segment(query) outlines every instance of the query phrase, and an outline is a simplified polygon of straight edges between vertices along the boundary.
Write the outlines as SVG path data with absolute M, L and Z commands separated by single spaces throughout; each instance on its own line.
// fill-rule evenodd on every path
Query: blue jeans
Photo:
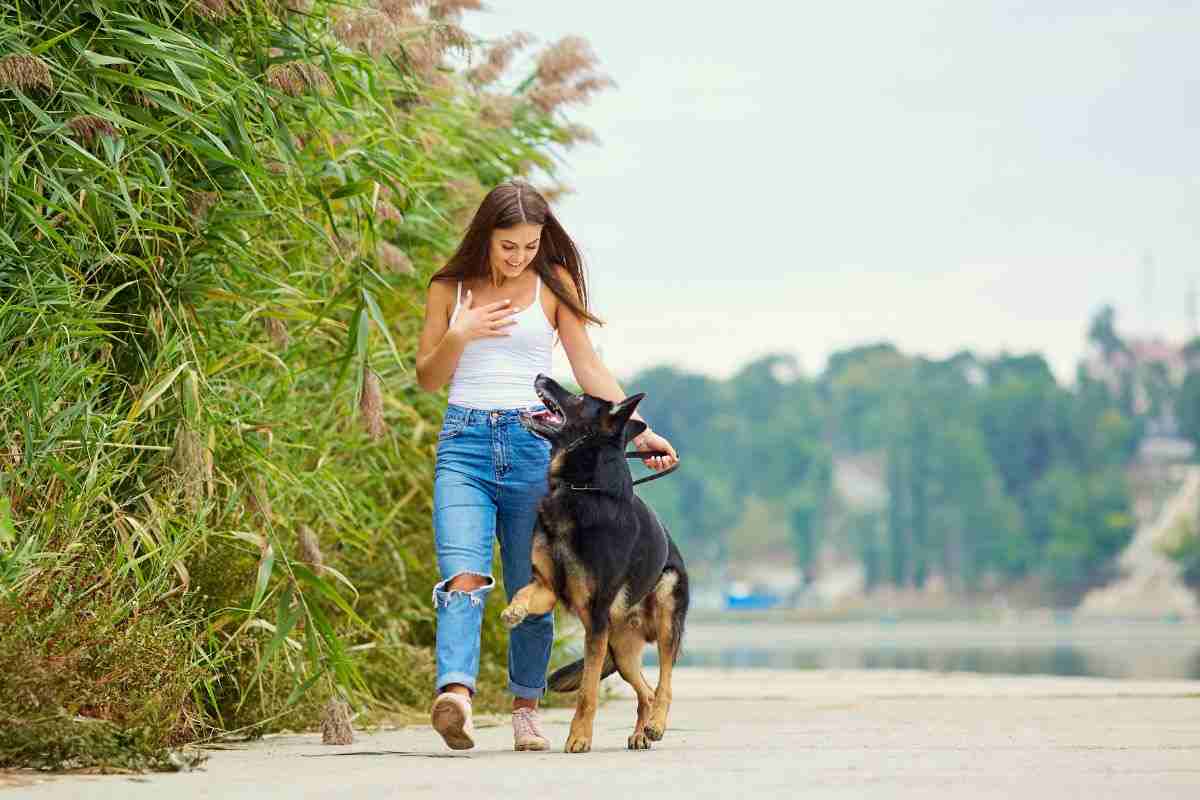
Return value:
M 433 599 L 437 614 L 437 690 L 455 682 L 475 691 L 480 655 L 480 637 L 484 603 L 496 582 L 491 574 L 493 539 L 499 537 L 505 586 L 509 599 L 532 580 L 531 545 L 538 504 L 546 493 L 550 444 L 519 424 L 519 410 L 484 411 L 449 405 L 437 445 L 433 520 L 440 581 L 434 588 Z M 510 633 L 509 661 L 509 690 L 519 698 L 539 699 L 546 689 L 546 675 L 553 639 L 553 613 L 529 616 Z M 446 590 L 451 579 L 467 573 L 487 578 L 485 586 L 471 591 Z

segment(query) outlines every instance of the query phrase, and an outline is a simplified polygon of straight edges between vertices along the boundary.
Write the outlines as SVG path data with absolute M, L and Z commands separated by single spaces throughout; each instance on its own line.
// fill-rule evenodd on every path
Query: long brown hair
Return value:
M 469 225 L 459 246 L 446 265 L 432 276 L 430 281 L 460 281 L 491 278 L 490 258 L 491 234 L 497 228 L 510 228 L 522 223 L 541 225 L 542 229 L 537 254 L 529 266 L 535 269 L 555 296 L 582 319 L 597 324 L 604 324 L 588 310 L 588 298 L 582 257 L 578 249 L 554 215 L 544 197 L 526 182 L 512 180 L 498 185 L 485 196 Z M 570 276 L 579 299 L 575 298 L 560 278 L 555 265 L 563 266 Z

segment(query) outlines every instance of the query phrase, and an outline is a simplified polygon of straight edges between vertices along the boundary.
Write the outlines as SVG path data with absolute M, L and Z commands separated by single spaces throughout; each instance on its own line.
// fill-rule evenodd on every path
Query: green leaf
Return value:
M 96 70 L 95 74 L 108 81 L 140 90 L 166 92 L 186 97 L 186 92 L 176 85 L 171 84 L 137 75 L 130 74 L 114 70 L 101 68 Z
M 294 563 L 290 566 L 297 578 L 315 589 L 323 596 L 335 603 L 353 622 L 364 627 L 369 627 L 334 587 L 303 564 Z
M 260 559 L 254 597 L 251 604 L 252 613 L 258 609 L 265 595 L 275 561 L 274 545 L 268 544 Z
M 47 51 L 55 45 L 85 27 L 81 25 L 70 29 L 50 39 L 40 43 L 36 46 L 32 48 L 30 52 L 35 55 L 39 55 Z
M 83 50 L 83 57 L 93 66 L 107 66 L 117 64 L 132 64 L 133 62 L 123 58 L 112 56 L 107 56 L 88 50 Z
M 369 352 L 368 348 L 369 318 L 365 304 L 361 302 L 355 312 L 353 327 L 348 338 L 348 350 L 344 358 L 342 369 L 342 375 L 352 362 L 356 365 L 355 373 L 354 397 L 359 398 L 362 394 L 365 375 Z
M 97 310 L 104 310 L 116 295 L 126 288 L 137 283 L 135 279 L 115 286 L 96 302 L 96 306 Z
M 325 667 L 322 665 L 317 668 L 313 675 L 312 675 L 303 682 L 295 687 L 289 695 L 285 703 L 287 707 L 291 706 L 301 698 L 308 690 L 325 672 Z
M 329 651 L 329 659 L 338 680 L 344 687 L 352 684 L 363 686 L 363 681 L 357 670 L 346 654 L 345 646 L 337 635 L 328 619 L 318 604 L 314 603 L 308 606 L 311 621 L 316 628 Z
M 375 184 L 373 180 L 368 179 L 354 182 L 345 185 L 330 193 L 329 195 L 330 199 L 338 199 L 367 193 L 373 189 Z
M 166 64 L 168 68 L 177 80 L 179 85 L 191 100 L 202 102 L 202 98 L 196 87 L 173 59 L 167 59 Z
M 16 531 L 11 516 L 11 499 L 6 495 L 0 497 L 0 544 L 9 545 L 16 543 Z
M 294 597 L 292 585 L 288 583 L 280 594 L 278 602 L 274 634 L 271 640 L 259 656 L 258 662 L 247 684 L 255 683 L 266 667 L 275 653 L 283 644 L 303 613 L 303 604 L 297 604 L 292 608 L 292 601 Z M 237 707 L 239 710 L 249 695 L 244 693 Z
M 362 291 L 363 298 L 371 317 L 385 338 L 398 365 L 403 369 L 404 365 L 392 336 L 388 325 L 371 291 L 364 287 Z
M 151 408 L 161 395 L 168 389 L 183 370 L 187 368 L 190 362 L 186 361 L 177 367 L 167 376 L 154 385 L 151 389 L 135 402 L 127 417 L 127 421 L 132 421 Z
M 310 181 L 308 185 L 309 190 L 314 196 L 318 198 L 336 237 L 341 236 L 329 199 L 323 190 L 318 181 Z

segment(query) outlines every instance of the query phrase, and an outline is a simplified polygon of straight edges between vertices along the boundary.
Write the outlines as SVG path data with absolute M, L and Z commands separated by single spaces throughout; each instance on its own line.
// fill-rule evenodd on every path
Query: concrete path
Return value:
M 186 800 L 205 798 L 355 798 L 498 798 L 502 800 L 666 798 L 982 797 L 1013 798 L 1200 798 L 1200 681 L 1122 681 L 1097 679 L 855 671 L 790 672 L 679 669 L 671 731 L 649 752 L 629 752 L 624 747 L 635 712 L 628 695 L 607 703 L 599 712 L 592 754 L 513 753 L 507 721 L 479 730 L 479 747 L 467 753 L 452 753 L 428 728 L 414 727 L 359 736 L 352 747 L 324 747 L 317 736 L 277 736 L 231 750 L 213 751 L 205 770 L 183 774 L 54 777 L 36 785 L 0 790 L 0 800 L 16 797 L 56 800 L 60 798 Z M 548 731 L 557 749 L 565 742 L 570 711 L 548 711 Z

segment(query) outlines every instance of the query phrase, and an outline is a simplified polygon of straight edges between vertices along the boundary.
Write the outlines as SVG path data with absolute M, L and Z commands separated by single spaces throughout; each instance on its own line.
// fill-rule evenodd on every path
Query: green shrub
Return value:
M 512 93 L 494 89 L 519 38 L 482 50 L 457 25 L 459 2 L 231 0 L 59 2 L 0 3 L 0 461 L 1 705 L 8 717 L 0 735 L 0 766 L 165 764 L 164 747 L 228 732 L 310 724 L 326 698 L 340 694 L 359 709 L 423 705 L 433 685 L 431 588 L 436 573 L 429 528 L 433 449 L 444 398 L 421 392 L 411 370 L 427 277 L 448 253 L 487 185 L 536 170 L 552 179 L 559 149 L 584 136 L 557 113 L 601 86 L 579 41 L 552 45 Z M 493 613 L 486 634 L 485 675 L 499 676 L 505 653 Z M 447 67 L 449 49 L 465 67 Z

